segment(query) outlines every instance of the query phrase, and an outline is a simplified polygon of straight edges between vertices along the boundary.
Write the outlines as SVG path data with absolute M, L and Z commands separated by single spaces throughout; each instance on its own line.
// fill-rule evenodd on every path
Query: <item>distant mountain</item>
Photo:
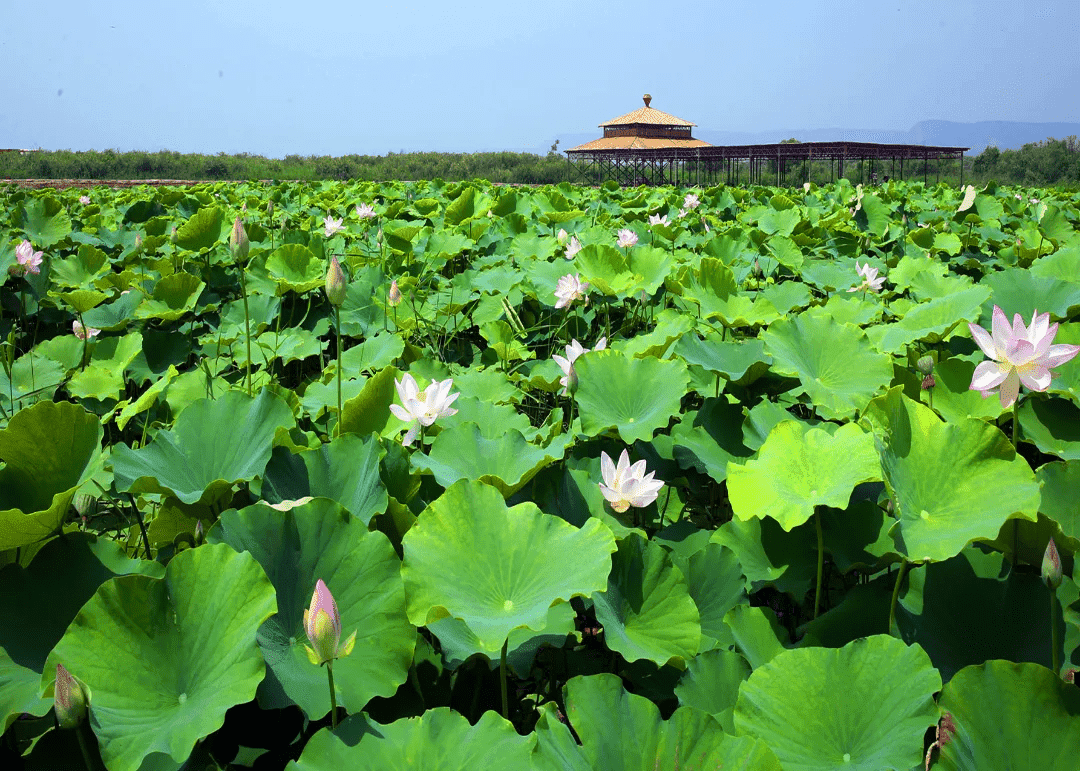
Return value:
M 1062 139 L 1068 136 L 1080 136 L 1080 123 L 1038 123 L 995 121 L 968 123 L 934 120 L 918 122 L 910 130 L 832 128 L 824 129 L 789 129 L 754 132 L 717 131 L 699 128 L 694 131 L 694 136 L 715 145 L 732 145 L 776 143 L 789 138 L 795 138 L 803 142 L 818 141 L 847 141 L 963 147 L 970 148 L 969 154 L 978 155 L 990 144 L 1002 149 L 1018 149 L 1025 144 L 1052 138 Z M 601 136 L 599 131 L 591 134 L 569 134 L 560 136 L 559 151 L 566 150 Z

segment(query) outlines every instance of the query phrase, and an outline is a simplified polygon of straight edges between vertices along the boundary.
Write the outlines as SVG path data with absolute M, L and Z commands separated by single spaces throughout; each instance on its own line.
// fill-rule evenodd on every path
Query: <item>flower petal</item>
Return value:
M 984 361 L 977 366 L 973 374 L 969 390 L 989 391 L 1004 382 L 1012 368 L 995 362 Z
M 994 340 L 988 332 L 980 326 L 969 322 L 968 326 L 973 338 L 983 353 L 992 359 L 998 361 L 999 357 Z
M 1011 370 L 1007 378 L 1004 380 L 999 389 L 999 396 L 1000 402 L 1003 408 L 1009 408 L 1016 400 L 1019 394 L 1020 380 L 1018 375 L 1015 370 Z

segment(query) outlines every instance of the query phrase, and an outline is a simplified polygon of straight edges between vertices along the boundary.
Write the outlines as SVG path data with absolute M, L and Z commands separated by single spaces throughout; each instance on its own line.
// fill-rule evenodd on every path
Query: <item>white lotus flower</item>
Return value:
M 618 235 L 617 246 L 621 248 L 628 248 L 637 244 L 638 240 L 638 235 L 632 230 L 624 228 L 624 229 L 619 230 Z
M 343 219 L 336 219 L 328 214 L 324 221 L 324 234 L 326 238 L 330 238 L 336 233 L 346 229 L 344 228 Z
M 980 363 L 974 371 L 969 390 L 979 390 L 985 399 L 997 388 L 1002 408 L 1009 408 L 1018 398 L 1021 383 L 1033 391 L 1045 391 L 1050 386 L 1053 374 L 1051 369 L 1070 361 L 1080 350 L 1078 345 L 1052 344 L 1059 325 L 1049 323 L 1050 313 L 1034 314 L 1030 326 L 1024 325 L 1020 314 L 1015 314 L 1011 328 L 1003 311 L 995 305 L 992 317 L 992 335 L 980 326 L 969 323 L 969 328 L 976 343 L 991 360 Z
M 576 236 L 571 236 L 565 252 L 565 258 L 568 260 L 572 260 L 577 253 L 583 248 Z
M 372 205 L 365 203 L 361 203 L 356 206 L 355 209 L 357 216 L 362 219 L 368 219 L 377 217 Z
M 99 335 L 101 330 L 90 327 L 84 327 L 80 321 L 75 320 L 72 325 L 73 332 L 78 339 L 83 340 L 87 340 Z
M 555 355 L 551 356 L 565 374 L 559 381 L 564 388 L 563 395 L 576 389 L 577 381 L 577 376 L 573 366 L 574 362 L 583 354 L 591 351 L 584 347 L 574 338 L 571 343 L 565 347 L 566 357 Z M 606 337 L 599 340 L 593 351 L 606 350 Z
M 658 225 L 668 226 L 669 222 L 666 215 L 649 215 L 649 226 Z
M 700 204 L 698 195 L 689 192 L 684 199 L 683 207 L 688 210 L 697 208 Z
M 654 480 L 654 472 L 645 473 L 646 461 L 642 460 L 630 465 L 628 451 L 624 449 L 616 466 L 605 452 L 601 452 L 601 468 L 604 482 L 599 485 L 602 493 L 615 512 L 625 512 L 629 506 L 645 507 L 657 499 L 659 491 L 664 485 L 664 481 Z
M 90 197 L 86 195 L 83 195 L 78 198 L 81 205 L 87 205 L 91 203 Z
M 401 380 L 395 379 L 395 385 L 402 405 L 391 404 L 390 411 L 401 420 L 411 424 L 403 440 L 404 446 L 409 446 L 418 434 L 421 426 L 430 426 L 439 418 L 453 415 L 459 412 L 449 406 L 457 399 L 460 393 L 450 394 L 452 378 L 441 381 L 434 381 L 421 393 L 415 380 L 411 374 L 406 373 Z
M 591 285 L 587 282 L 581 282 L 578 274 L 567 274 L 559 279 L 554 293 L 558 301 L 555 306 L 556 309 L 566 307 L 576 299 L 581 299 L 587 304 L 587 299 L 585 295 Z
M 878 277 L 878 269 L 871 267 L 868 262 L 860 267 L 858 259 L 856 263 L 857 274 L 863 277 L 864 281 L 862 283 L 847 290 L 849 292 L 863 291 L 868 290 L 876 293 L 881 290 L 884 281 L 884 277 Z

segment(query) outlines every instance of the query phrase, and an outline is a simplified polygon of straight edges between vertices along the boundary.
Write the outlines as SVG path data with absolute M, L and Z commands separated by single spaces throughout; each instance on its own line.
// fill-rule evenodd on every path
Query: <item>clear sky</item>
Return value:
M 0 148 L 175 150 L 180 152 L 330 155 L 415 151 L 546 150 L 560 134 L 599 134 L 597 124 L 638 108 L 644 91 L 653 94 L 653 106 L 712 130 L 760 131 L 783 128 L 850 128 L 907 129 L 920 120 L 1080 121 L 1080 0 L 759 0 L 654 2 L 605 0 L 487 0 L 374 2 L 245 0 L 79 0 L 0 0 Z

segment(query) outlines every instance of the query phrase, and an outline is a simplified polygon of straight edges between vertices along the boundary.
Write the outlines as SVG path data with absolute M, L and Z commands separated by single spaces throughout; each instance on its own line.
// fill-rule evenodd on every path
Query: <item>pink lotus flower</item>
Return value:
M 559 279 L 554 293 L 558 301 L 555 306 L 556 309 L 566 307 L 576 299 L 581 299 L 587 304 L 588 301 L 585 295 L 591 285 L 587 282 L 581 282 L 578 275 L 567 274 Z
M 864 281 L 862 283 L 847 290 L 849 292 L 863 291 L 868 290 L 876 293 L 881 290 L 884 281 L 884 277 L 878 277 L 878 270 L 867 264 L 860 266 L 857 260 L 856 264 L 857 274 L 863 277 Z
M 1021 383 L 1033 391 L 1045 391 L 1051 384 L 1053 368 L 1068 362 L 1080 352 L 1080 345 L 1052 344 L 1059 325 L 1049 323 L 1050 313 L 1034 314 L 1030 326 L 1025 326 L 1020 315 L 1015 313 L 1011 328 L 1003 311 L 995 304 L 992 317 L 992 335 L 978 325 L 969 323 L 969 328 L 976 343 L 991 360 L 980 363 L 974 371 L 969 390 L 979 390 L 985 399 L 997 388 L 1001 406 L 1008 409 L 1017 400 Z
M 572 260 L 577 253 L 583 248 L 576 236 L 571 236 L 565 252 L 565 258 L 568 260 Z
M 323 580 L 318 579 L 309 608 L 305 609 L 303 618 L 304 628 L 311 646 L 304 646 L 309 659 L 316 666 L 350 654 L 355 644 L 356 634 L 355 630 L 343 645 L 340 644 L 341 629 L 341 619 L 335 600 Z
M 43 261 L 43 252 L 39 251 L 35 252 L 30 242 L 24 239 L 16 248 L 17 267 L 15 269 L 20 275 L 31 274 L 40 274 L 40 267 Z
M 618 233 L 617 247 L 626 248 L 632 247 L 638 243 L 638 235 L 633 231 L 629 229 L 621 229 Z
M 72 325 L 73 332 L 78 339 L 83 340 L 87 340 L 99 335 L 101 330 L 89 327 L 84 327 L 80 321 L 75 320 Z
M 669 222 L 666 215 L 649 215 L 649 226 L 658 225 L 668 226 Z
M 395 379 L 395 386 L 402 405 L 392 404 L 389 410 L 401 420 L 411 424 L 403 440 L 403 445 L 409 446 L 418 434 L 421 426 L 430 426 L 440 417 L 451 416 L 459 412 L 449 406 L 460 396 L 460 393 L 450 394 L 452 378 L 441 381 L 434 381 L 421 393 L 415 380 L 411 374 L 406 373 L 401 380 Z
M 86 195 L 79 196 L 79 203 L 83 205 L 87 205 L 91 203 L 90 197 Z
M 645 507 L 657 499 L 659 491 L 665 482 L 653 479 L 655 472 L 645 473 L 646 461 L 642 460 L 630 465 L 628 451 L 624 449 L 616 466 L 605 452 L 601 452 L 601 465 L 603 481 L 599 486 L 605 498 L 616 512 L 625 512 L 629 506 Z
M 565 358 L 558 355 L 553 355 L 553 359 L 563 371 L 564 375 L 559 382 L 564 388 L 563 395 L 576 390 L 577 382 L 577 376 L 573 366 L 574 362 L 583 354 L 591 351 L 584 347 L 574 338 L 571 343 L 564 348 L 567 354 Z M 606 350 L 606 339 L 601 337 L 593 351 Z
M 372 205 L 365 203 L 356 205 L 355 209 L 357 216 L 362 219 L 368 219 L 377 217 Z
M 324 221 L 324 234 L 326 238 L 330 238 L 336 233 L 346 229 L 344 228 L 343 219 L 336 219 L 328 214 Z
M 683 208 L 689 210 L 697 208 L 700 204 L 698 195 L 689 192 L 684 199 Z

